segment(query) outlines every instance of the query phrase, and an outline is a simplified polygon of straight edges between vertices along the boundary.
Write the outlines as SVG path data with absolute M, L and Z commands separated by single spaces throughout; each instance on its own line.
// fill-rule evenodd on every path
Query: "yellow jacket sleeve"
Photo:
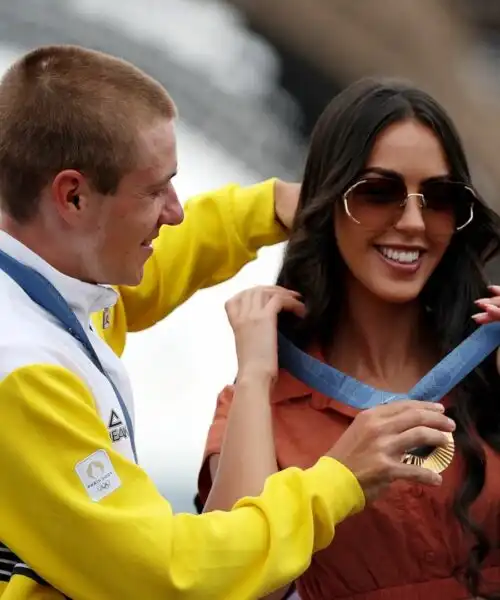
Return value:
M 260 597 L 296 578 L 307 568 L 313 551 L 326 547 L 333 537 L 335 524 L 363 506 L 363 495 L 354 476 L 344 467 L 331 459 L 322 459 L 310 470 L 289 469 L 270 477 L 260 498 L 244 498 L 228 513 L 217 512 L 201 515 L 173 514 L 169 504 L 159 493 L 143 470 L 114 451 L 105 427 L 96 413 L 92 396 L 82 381 L 69 371 L 59 366 L 35 365 L 15 370 L 0 383 L 0 473 L 0 539 L 43 579 L 74 600 L 138 600 L 248 600 Z M 92 499 L 76 467 L 97 451 L 107 454 L 120 486 L 100 500 Z
M 104 338 L 119 356 L 123 351 L 127 331 L 137 331 L 146 329 L 165 317 L 197 291 L 224 281 L 235 275 L 244 265 L 254 259 L 261 247 L 278 243 L 286 239 L 285 232 L 275 219 L 274 204 L 274 178 L 247 188 L 236 185 L 229 185 L 215 191 L 192 198 L 185 205 L 185 219 L 181 225 L 173 227 L 162 226 L 159 236 L 154 245 L 154 253 L 146 264 L 143 278 L 140 284 L 134 287 L 120 286 L 120 299 L 109 315 L 108 327 L 104 330 L 102 314 L 96 315 L 95 324 Z

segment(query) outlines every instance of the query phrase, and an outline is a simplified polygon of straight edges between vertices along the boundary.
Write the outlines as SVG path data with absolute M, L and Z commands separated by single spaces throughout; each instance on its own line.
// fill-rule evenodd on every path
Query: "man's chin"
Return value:
M 98 282 L 105 285 L 118 286 L 123 286 L 134 287 L 140 284 L 142 280 L 144 272 L 144 266 L 134 271 L 128 271 L 119 273 L 115 273 L 113 276 L 109 277 L 107 281 Z
M 142 268 L 137 272 L 129 275 L 126 280 L 116 285 L 122 285 L 130 287 L 134 287 L 140 284 L 143 278 L 144 270 L 144 268 Z

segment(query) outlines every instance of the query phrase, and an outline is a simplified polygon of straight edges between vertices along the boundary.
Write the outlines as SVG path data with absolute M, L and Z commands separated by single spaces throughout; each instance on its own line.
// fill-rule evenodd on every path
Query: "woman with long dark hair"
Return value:
M 301 349 L 350 376 L 377 389 L 405 394 L 444 356 L 482 324 L 500 319 L 500 288 L 488 287 L 483 267 L 500 249 L 500 220 L 479 197 L 472 184 L 466 157 L 454 125 L 441 106 L 424 92 L 402 83 L 361 80 L 335 98 L 321 117 L 312 136 L 296 218 L 277 284 L 300 293 L 307 311 L 303 319 L 286 312 L 279 316 L 279 331 Z M 362 513 L 341 523 L 331 546 L 314 557 L 310 568 L 296 584 L 302 600 L 354 599 L 359 600 L 455 600 L 471 597 L 497 598 L 500 591 L 500 378 L 494 354 L 489 356 L 442 401 L 456 424 L 454 457 L 443 466 L 443 486 L 430 488 L 399 481 Z M 307 468 L 324 452 L 325 444 L 346 431 L 357 412 L 351 407 L 317 392 L 281 370 L 272 390 L 271 401 L 275 455 L 266 457 L 268 472 L 294 465 Z M 229 489 L 215 498 L 208 495 L 217 467 L 233 390 L 229 386 L 220 394 L 200 476 L 200 495 L 208 510 L 228 508 L 240 496 L 257 492 L 265 480 L 256 481 L 254 462 L 263 460 L 257 447 L 253 453 L 242 448 L 241 470 L 247 474 L 248 489 Z

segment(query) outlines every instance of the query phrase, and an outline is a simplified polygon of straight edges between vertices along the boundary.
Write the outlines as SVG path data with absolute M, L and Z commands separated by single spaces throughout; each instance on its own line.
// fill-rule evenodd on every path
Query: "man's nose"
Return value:
M 162 212 L 160 216 L 160 225 L 168 225 L 173 226 L 181 224 L 184 219 L 184 211 L 173 186 L 171 186 L 167 195 Z

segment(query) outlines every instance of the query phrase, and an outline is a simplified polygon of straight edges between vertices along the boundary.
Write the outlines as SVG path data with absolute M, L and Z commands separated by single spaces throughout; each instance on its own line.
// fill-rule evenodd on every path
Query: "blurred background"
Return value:
M 350 82 L 368 74 L 408 78 L 434 95 L 449 110 L 463 137 L 479 190 L 493 207 L 500 210 L 500 170 L 498 166 L 500 154 L 500 0 L 120 0 L 0 0 L 0 72 L 25 51 L 43 44 L 74 43 L 112 53 L 133 62 L 164 84 L 181 110 L 178 126 L 180 171 L 175 183 L 181 199 L 232 182 L 250 184 L 274 175 L 287 180 L 300 180 L 308 137 L 317 118 L 329 100 Z M 201 292 L 162 323 L 148 331 L 130 336 L 125 354 L 136 396 L 137 441 L 142 463 L 176 511 L 193 511 L 197 474 L 218 391 L 234 378 L 236 366 L 232 338 L 224 313 L 224 300 L 248 286 L 273 282 L 280 263 L 283 247 L 262 250 L 258 260 L 244 268 L 232 281 Z

